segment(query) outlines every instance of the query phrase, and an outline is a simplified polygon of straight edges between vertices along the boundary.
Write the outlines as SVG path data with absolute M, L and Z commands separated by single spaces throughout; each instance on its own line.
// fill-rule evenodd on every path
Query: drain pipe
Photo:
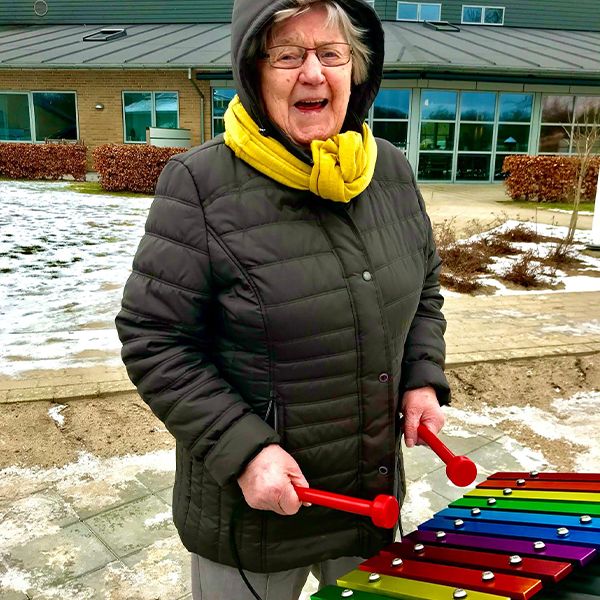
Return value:
M 201 114 L 200 119 L 200 139 L 202 145 L 205 141 L 205 127 L 204 123 L 205 117 L 205 97 L 201 90 L 196 81 L 192 76 L 192 68 L 188 68 L 188 78 L 192 83 L 196 90 L 200 98 L 200 110 Z

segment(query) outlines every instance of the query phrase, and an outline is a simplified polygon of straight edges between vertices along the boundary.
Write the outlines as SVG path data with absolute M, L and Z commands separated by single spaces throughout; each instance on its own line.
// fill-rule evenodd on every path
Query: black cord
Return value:
M 256 600 L 262 600 L 250 583 L 243 570 L 235 538 L 235 530 L 237 521 L 242 519 L 240 518 L 245 507 L 245 502 L 243 498 L 235 504 L 231 515 L 229 527 L 230 539 L 230 550 L 232 554 L 238 570 L 242 579 Z

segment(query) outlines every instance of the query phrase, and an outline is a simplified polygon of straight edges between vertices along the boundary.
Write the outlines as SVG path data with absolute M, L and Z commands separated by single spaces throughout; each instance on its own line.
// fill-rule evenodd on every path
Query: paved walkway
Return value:
M 588 354 L 600 351 L 600 293 L 593 292 L 529 294 L 510 296 L 451 296 L 446 299 L 444 310 L 448 322 L 447 339 L 447 365 L 452 366 L 484 361 L 539 357 L 550 355 Z M 134 390 L 122 366 L 33 372 L 23 379 L 0 377 L 0 403 L 43 400 L 63 402 L 78 398 L 129 392 Z

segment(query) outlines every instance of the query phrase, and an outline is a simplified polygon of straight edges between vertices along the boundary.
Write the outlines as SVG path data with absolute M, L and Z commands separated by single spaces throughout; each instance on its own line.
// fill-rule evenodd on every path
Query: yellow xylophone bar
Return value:
M 503 490 L 497 489 L 475 489 L 465 494 L 465 497 L 482 497 L 491 498 L 495 497 L 535 500 L 545 500 L 571 502 L 579 502 L 600 503 L 600 493 L 568 492 L 558 492 L 534 490 L 521 490 L 507 488 Z
M 397 599 L 408 600 L 456 600 L 464 598 L 468 600 L 510 600 L 509 597 L 496 595 L 448 586 L 397 577 L 371 573 L 365 571 L 353 570 L 337 580 L 337 585 L 345 588 L 379 594 Z

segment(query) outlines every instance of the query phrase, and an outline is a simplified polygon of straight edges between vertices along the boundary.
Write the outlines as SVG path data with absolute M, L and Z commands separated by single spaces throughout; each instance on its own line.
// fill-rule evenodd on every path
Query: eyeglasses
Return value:
M 334 67 L 346 65 L 350 61 L 352 54 L 352 49 L 349 43 L 327 43 L 314 48 L 306 48 L 301 46 L 289 45 L 282 45 L 270 47 L 264 57 L 268 59 L 270 65 L 275 68 L 284 69 L 292 69 L 299 68 L 304 62 L 309 51 L 314 51 L 321 65 L 328 67 Z

